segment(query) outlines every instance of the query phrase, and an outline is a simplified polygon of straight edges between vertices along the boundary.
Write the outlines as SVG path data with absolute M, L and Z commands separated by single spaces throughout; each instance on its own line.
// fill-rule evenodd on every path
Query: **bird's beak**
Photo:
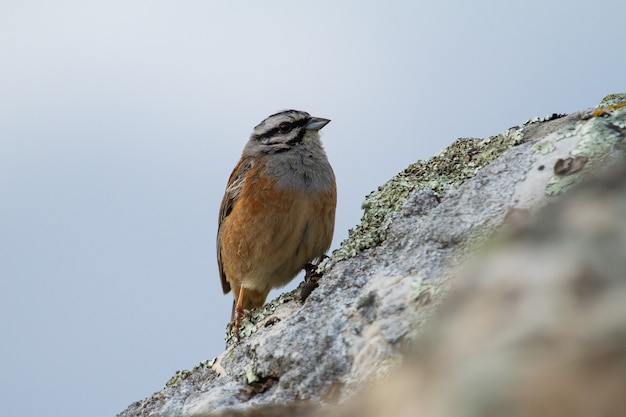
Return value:
M 321 118 L 317 117 L 312 117 L 306 126 L 307 131 L 308 130 L 319 130 L 329 123 L 330 119 Z

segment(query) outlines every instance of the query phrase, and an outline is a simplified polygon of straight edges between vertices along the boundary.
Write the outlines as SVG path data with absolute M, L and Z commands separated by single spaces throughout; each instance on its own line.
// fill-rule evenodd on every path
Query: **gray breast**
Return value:
M 268 172 L 274 175 L 277 179 L 280 187 L 314 191 L 325 190 L 333 187 L 335 180 L 334 173 L 328 161 L 324 150 L 319 141 L 312 141 L 300 144 L 285 152 L 278 153 L 267 157 L 267 166 Z

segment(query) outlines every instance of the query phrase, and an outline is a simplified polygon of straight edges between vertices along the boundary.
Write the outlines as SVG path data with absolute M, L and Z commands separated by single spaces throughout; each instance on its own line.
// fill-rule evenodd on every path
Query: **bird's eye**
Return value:
M 292 128 L 292 127 L 291 123 L 287 122 L 283 122 L 279 124 L 279 129 L 281 133 L 288 133 Z

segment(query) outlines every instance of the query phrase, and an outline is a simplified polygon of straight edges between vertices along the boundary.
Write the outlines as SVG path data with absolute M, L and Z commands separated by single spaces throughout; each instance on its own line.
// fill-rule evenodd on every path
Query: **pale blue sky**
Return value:
M 0 403 L 6 416 L 111 417 L 131 403 L 159 390 L 173 373 L 219 354 L 224 347 L 223 333 L 230 314 L 231 296 L 223 296 L 218 278 L 214 247 L 217 214 L 226 182 L 253 127 L 273 111 L 294 107 L 333 120 L 321 133 L 337 176 L 339 197 L 334 249 L 360 219 L 363 196 L 413 161 L 430 157 L 458 137 L 494 135 L 531 117 L 556 112 L 570 112 L 595 105 L 605 94 L 626 91 L 623 29 L 626 1 L 609 0 L 593 5 L 586 1 L 469 2 L 365 1 L 267 2 L 149 1 L 1 1 L 0 6 L 0 208 Z

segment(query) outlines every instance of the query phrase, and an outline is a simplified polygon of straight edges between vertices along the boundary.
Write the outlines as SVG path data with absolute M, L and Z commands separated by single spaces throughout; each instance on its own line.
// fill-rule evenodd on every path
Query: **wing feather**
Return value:
M 235 203 L 240 195 L 245 179 L 246 175 L 253 166 L 252 160 L 248 158 L 242 158 L 231 174 L 226 189 L 220 208 L 219 214 L 217 238 L 216 246 L 217 252 L 217 260 L 222 287 L 224 294 L 228 293 L 232 289 L 226 277 L 223 266 L 221 252 L 222 251 L 221 244 L 222 226 L 226 217 L 231 213 Z

